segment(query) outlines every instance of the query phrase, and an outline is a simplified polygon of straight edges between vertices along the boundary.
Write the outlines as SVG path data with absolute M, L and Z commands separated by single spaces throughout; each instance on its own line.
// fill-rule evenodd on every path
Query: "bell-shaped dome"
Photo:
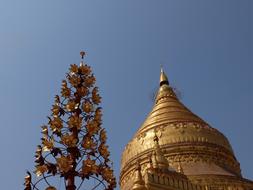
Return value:
M 160 147 L 168 161 L 170 166 L 177 170 L 179 161 L 180 159 L 180 166 L 185 175 L 196 176 L 209 174 L 218 175 L 241 176 L 240 166 L 235 157 L 232 149 L 226 137 L 219 131 L 211 127 L 199 117 L 193 113 L 180 102 L 170 85 L 167 77 L 163 70 L 161 70 L 160 81 L 160 87 L 157 93 L 154 107 L 131 141 L 127 145 L 122 155 L 121 166 L 121 186 L 124 185 L 134 169 L 134 163 L 140 159 L 144 169 L 148 167 L 148 160 L 152 153 L 154 145 L 153 137 L 155 133 L 159 137 Z

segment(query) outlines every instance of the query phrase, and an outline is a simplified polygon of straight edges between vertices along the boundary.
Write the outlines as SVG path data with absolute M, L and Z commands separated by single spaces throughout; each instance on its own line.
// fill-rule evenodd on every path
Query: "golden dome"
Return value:
M 153 138 L 154 138 L 155 133 L 159 138 L 160 147 L 169 163 L 170 167 L 177 170 L 179 165 L 186 176 L 196 176 L 210 174 L 216 175 L 241 176 L 240 166 L 235 157 L 232 149 L 226 137 L 219 131 L 211 127 L 199 117 L 193 113 L 180 102 L 170 85 L 166 75 L 161 69 L 160 82 L 160 87 L 157 93 L 155 103 L 152 110 L 142 125 L 138 130 L 131 141 L 127 145 L 124 150 L 122 156 L 120 182 L 122 189 L 126 189 L 122 186 L 126 186 L 130 176 L 133 174 L 136 161 L 139 160 L 144 171 L 148 167 L 154 144 Z

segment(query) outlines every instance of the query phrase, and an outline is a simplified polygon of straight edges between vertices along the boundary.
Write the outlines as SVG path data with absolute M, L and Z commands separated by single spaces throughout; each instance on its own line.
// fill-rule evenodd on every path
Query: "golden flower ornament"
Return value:
M 73 165 L 72 166 L 73 162 L 73 161 L 70 156 L 60 156 L 62 157 L 55 159 L 57 160 L 57 164 L 59 168 L 59 169 L 62 173 L 66 173 L 67 172 L 71 169 L 72 169 Z

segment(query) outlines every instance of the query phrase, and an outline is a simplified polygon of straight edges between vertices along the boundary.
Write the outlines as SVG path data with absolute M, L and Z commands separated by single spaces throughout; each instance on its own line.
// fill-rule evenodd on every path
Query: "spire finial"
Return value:
M 154 139 L 153 137 L 154 143 L 155 143 L 152 157 L 153 157 L 152 164 L 153 162 L 153 167 L 156 168 L 163 169 L 167 170 L 169 165 L 168 166 L 168 162 L 163 153 L 160 147 L 159 142 L 159 138 L 156 133 L 155 131 Z
M 83 51 L 80 52 L 81 59 L 84 59 L 84 56 L 87 54 Z
M 80 55 L 82 60 L 81 59 L 80 66 L 84 65 L 83 64 L 83 61 L 84 57 L 86 54 L 84 51 L 80 51 Z
M 163 69 L 162 65 L 161 66 L 160 82 L 160 86 L 165 85 L 163 84 L 169 85 L 169 82 L 167 77 Z

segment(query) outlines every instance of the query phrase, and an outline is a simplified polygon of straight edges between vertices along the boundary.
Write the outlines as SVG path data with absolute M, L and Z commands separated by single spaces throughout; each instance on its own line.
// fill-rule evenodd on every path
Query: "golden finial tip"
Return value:
M 161 70 L 160 68 L 162 74 L 163 71 L 164 73 L 163 69 L 163 65 L 161 64 L 160 66 Z
M 84 56 L 87 54 L 83 51 L 80 52 L 81 59 L 84 59 Z
M 83 64 L 84 55 L 85 57 L 86 53 L 83 51 L 81 51 L 80 54 L 82 61 L 81 59 L 80 66 L 84 65 Z
M 164 85 L 162 84 L 167 84 L 168 86 L 169 82 L 167 76 L 164 71 L 162 66 L 161 65 L 161 69 L 160 80 L 160 86 Z

